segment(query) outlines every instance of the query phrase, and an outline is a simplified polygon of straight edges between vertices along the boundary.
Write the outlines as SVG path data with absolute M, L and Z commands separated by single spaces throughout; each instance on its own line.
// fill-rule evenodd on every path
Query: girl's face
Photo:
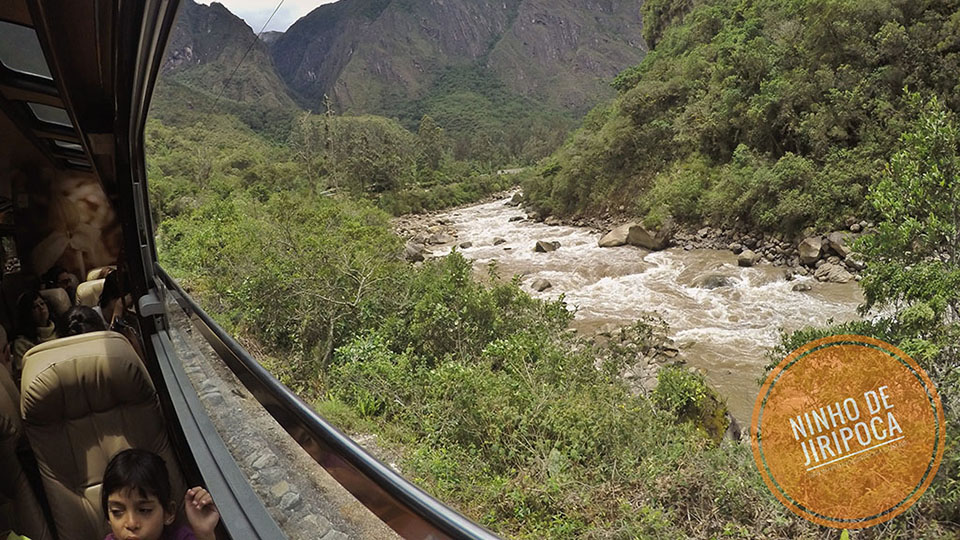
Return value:
M 42 297 L 37 297 L 33 302 L 31 314 L 35 325 L 39 327 L 46 326 L 49 322 L 49 313 L 47 305 Z
M 170 525 L 174 521 L 175 515 L 172 511 L 174 505 L 170 504 L 163 506 L 155 495 L 146 496 L 137 489 L 125 488 L 109 495 L 107 504 L 108 520 L 116 540 L 159 540 L 166 525 Z

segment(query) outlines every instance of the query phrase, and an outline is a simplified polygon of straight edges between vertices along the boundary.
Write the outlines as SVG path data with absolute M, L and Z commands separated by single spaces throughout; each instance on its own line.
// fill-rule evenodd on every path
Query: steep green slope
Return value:
M 950 1 L 760 0 L 709 0 L 678 2 L 659 0 L 644 6 L 647 38 L 657 45 L 641 64 L 623 72 L 616 80 L 617 99 L 594 110 L 568 144 L 551 158 L 540 176 L 527 186 L 528 195 L 541 210 L 563 215 L 599 213 L 625 205 L 625 211 L 657 220 L 670 214 L 681 220 L 792 232 L 809 225 L 831 226 L 851 216 L 870 212 L 863 200 L 896 147 L 899 135 L 917 115 L 905 102 L 904 87 L 925 95 L 937 94 L 951 110 L 960 110 L 960 6 Z
M 220 4 L 201 5 L 191 0 L 185 0 L 182 5 L 167 48 L 166 61 L 162 69 L 161 81 L 153 98 L 152 114 L 169 121 L 196 107 L 210 112 L 215 101 L 219 112 L 229 112 L 237 115 L 260 132 L 271 134 L 289 129 L 290 121 L 297 108 L 275 71 L 265 43 L 259 41 L 250 27 Z
M 541 0 L 415 2 L 396 0 L 345 0 L 321 6 L 303 18 L 270 45 L 278 72 L 305 109 L 325 111 L 324 96 L 329 96 L 337 112 L 378 114 L 398 118 L 409 129 L 414 129 L 424 113 L 433 116 L 455 141 L 460 158 L 468 151 L 482 159 L 530 161 L 555 148 L 577 117 L 601 99 L 613 96 L 609 83 L 620 70 L 641 60 L 644 52 L 638 4 L 623 0 L 546 2 Z

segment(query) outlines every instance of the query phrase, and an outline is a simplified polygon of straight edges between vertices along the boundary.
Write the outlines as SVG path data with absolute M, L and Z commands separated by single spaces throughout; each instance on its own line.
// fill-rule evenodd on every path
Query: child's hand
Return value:
M 185 498 L 185 512 L 190 525 L 198 540 L 215 540 L 214 530 L 220 518 L 220 515 L 209 492 L 202 487 L 197 486 L 186 491 Z

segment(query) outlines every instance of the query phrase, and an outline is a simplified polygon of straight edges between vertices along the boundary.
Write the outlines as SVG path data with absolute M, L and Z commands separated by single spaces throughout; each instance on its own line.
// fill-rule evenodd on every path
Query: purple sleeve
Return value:
M 189 526 L 181 525 L 176 527 L 168 537 L 171 540 L 197 540 L 195 534 Z

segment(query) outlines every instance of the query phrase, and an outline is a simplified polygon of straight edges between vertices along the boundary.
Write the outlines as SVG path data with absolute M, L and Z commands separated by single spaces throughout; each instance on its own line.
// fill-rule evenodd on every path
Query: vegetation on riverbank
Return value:
M 494 280 L 487 286 L 472 280 L 470 263 L 457 254 L 415 267 L 399 261 L 400 241 L 389 231 L 388 218 L 368 197 L 317 193 L 304 179 L 303 162 L 256 158 L 241 176 L 230 163 L 253 154 L 242 146 L 238 155 L 225 154 L 189 196 L 180 191 L 197 171 L 193 166 L 171 174 L 173 163 L 191 163 L 190 144 L 170 144 L 190 131 L 169 134 L 152 125 L 150 147 L 162 149 L 149 165 L 161 221 L 157 235 L 163 264 L 181 278 L 223 324 L 258 354 L 274 373 L 338 425 L 357 432 L 377 433 L 381 444 L 396 451 L 406 474 L 431 492 L 502 535 L 519 538 L 714 537 L 812 538 L 832 535 L 791 515 L 773 498 L 755 470 L 748 446 L 729 441 L 715 442 L 700 428 L 712 414 L 702 409 L 712 393 L 698 377 L 681 370 L 665 369 L 652 396 L 634 395 L 618 374 L 650 346 L 658 329 L 652 321 L 639 322 L 624 342 L 597 346 L 566 331 L 571 315 L 561 302 L 539 302 L 521 291 L 517 282 Z M 956 533 L 958 490 L 952 479 L 958 473 L 955 376 L 950 346 L 956 327 L 935 324 L 956 302 L 948 272 L 924 291 L 907 286 L 913 276 L 899 276 L 895 290 L 869 276 L 886 276 L 883 265 L 865 273 L 864 285 L 876 305 L 904 306 L 893 319 L 841 328 L 885 338 L 915 355 L 942 386 L 951 424 L 947 455 L 934 485 L 916 507 L 890 524 L 859 534 L 860 538 L 912 537 L 947 538 Z M 912 171 L 944 170 L 954 157 L 931 166 L 892 167 L 888 191 L 876 191 L 879 214 L 886 215 L 883 201 L 897 200 L 898 186 L 911 185 Z M 943 239 L 914 255 L 898 254 L 889 240 L 877 244 L 874 260 L 883 261 L 884 252 L 909 273 L 906 257 L 918 257 L 911 268 L 948 245 Z M 921 151 L 943 135 L 905 138 L 904 157 L 943 154 Z M 786 350 L 828 330 L 808 330 L 788 337 L 779 352 Z M 895 211 L 879 227 L 915 226 Z
M 705 407 L 716 398 L 700 378 L 683 370 L 664 369 L 652 395 L 635 395 L 618 374 L 652 344 L 656 323 L 641 320 L 618 346 L 582 341 L 566 330 L 571 315 L 562 303 L 535 301 L 514 282 L 472 280 L 469 263 L 458 254 L 412 267 L 398 259 L 402 243 L 390 232 L 387 215 L 463 203 L 515 181 L 493 174 L 493 163 L 456 161 L 439 127 L 424 117 L 415 135 L 392 120 L 372 117 L 290 116 L 290 127 L 264 138 L 230 115 L 197 113 L 187 121 L 153 120 L 147 130 L 150 187 L 162 263 L 189 287 L 218 320 L 252 349 L 276 375 L 344 429 L 373 433 L 402 456 L 400 466 L 416 482 L 498 533 L 516 538 L 813 538 L 839 535 L 796 519 L 773 498 L 755 470 L 748 447 L 707 437 L 702 427 L 719 416 Z M 883 308 L 881 319 L 791 333 L 771 354 L 774 361 L 809 339 L 839 332 L 865 333 L 891 342 L 915 357 L 940 386 L 949 423 L 942 469 L 920 503 L 893 522 L 857 534 L 858 538 L 954 538 L 960 528 L 959 392 L 960 282 L 957 209 L 960 205 L 956 82 L 947 75 L 960 59 L 960 11 L 944 2 L 758 1 L 663 2 L 646 2 L 648 38 L 658 46 L 646 62 L 619 77 L 619 99 L 592 112 L 580 132 L 525 185 L 532 203 L 553 214 L 596 213 L 634 199 L 633 211 L 658 221 L 668 214 L 683 220 L 791 233 L 809 225 L 831 227 L 851 214 L 872 216 L 879 225 L 858 248 L 868 257 L 862 283 L 869 308 Z
M 753 231 L 796 233 L 810 225 L 826 231 L 842 225 L 847 216 L 874 216 L 867 198 L 896 148 L 899 135 L 915 124 L 917 117 L 904 89 L 939 98 L 947 109 L 960 110 L 960 89 L 954 75 L 960 60 L 960 10 L 954 2 L 853 1 L 694 0 L 683 2 L 644 2 L 644 32 L 654 48 L 640 65 L 622 72 L 614 84 L 620 94 L 614 101 L 597 106 L 562 149 L 543 163 L 541 174 L 524 185 L 527 196 L 542 213 L 569 216 L 619 211 L 659 221 L 667 215 L 688 222 L 740 227 Z

